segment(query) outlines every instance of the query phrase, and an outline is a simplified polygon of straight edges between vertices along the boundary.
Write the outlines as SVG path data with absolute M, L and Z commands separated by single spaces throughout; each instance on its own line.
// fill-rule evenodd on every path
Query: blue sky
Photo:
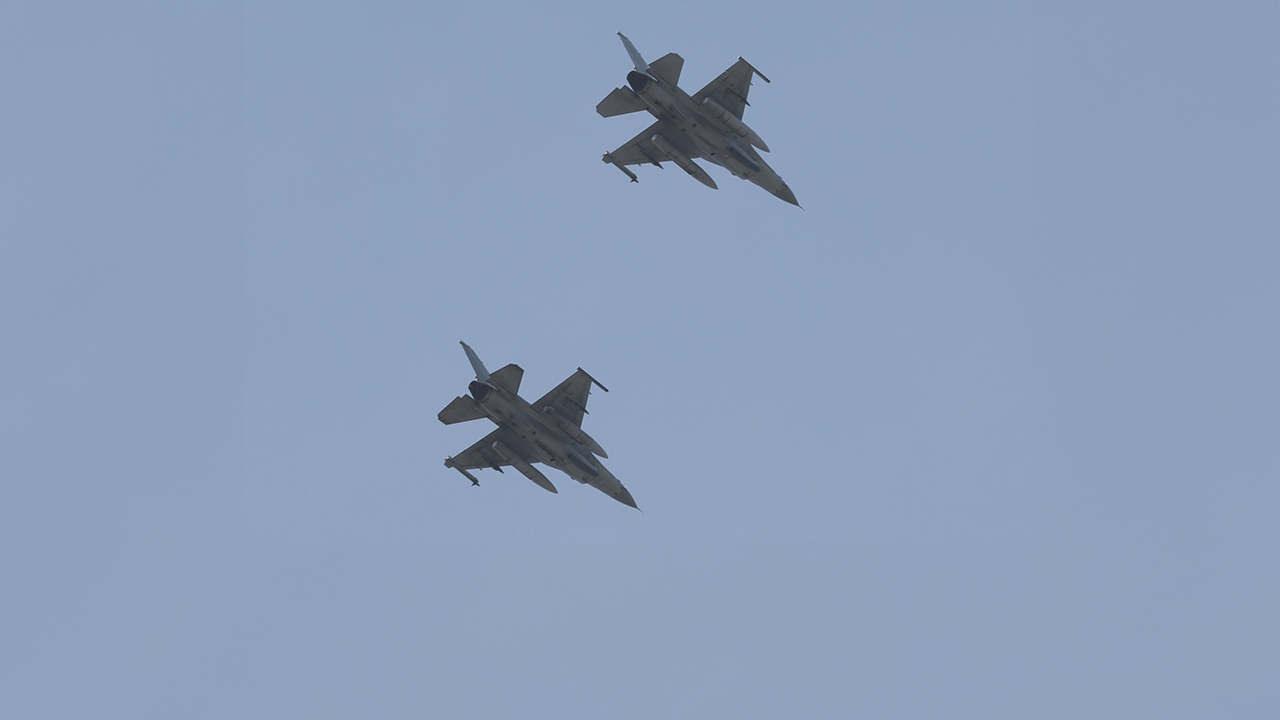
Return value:
M 686 3 L 48 4 L 0 3 L 0 476 L 0 713 L 7 717 L 883 717 L 1079 718 L 1274 717 L 1280 708 L 1280 529 L 1280 322 L 1280 45 L 1276 3 Z M 680 52 L 685 90 L 695 91 L 742 55 L 773 81 L 754 85 L 746 114 L 804 211 L 712 166 L 713 192 L 675 169 L 639 168 L 637 185 L 599 159 L 648 124 L 640 115 L 601 119 L 593 108 L 631 69 L 616 32 L 625 32 L 648 60 Z M 480 489 L 440 463 L 488 431 L 478 423 L 442 427 L 434 415 L 472 379 L 458 340 L 467 340 L 491 368 L 518 362 L 532 399 L 581 366 L 611 389 L 593 394 L 586 424 L 644 514 L 556 474 L 557 496 L 514 474 L 482 473 Z

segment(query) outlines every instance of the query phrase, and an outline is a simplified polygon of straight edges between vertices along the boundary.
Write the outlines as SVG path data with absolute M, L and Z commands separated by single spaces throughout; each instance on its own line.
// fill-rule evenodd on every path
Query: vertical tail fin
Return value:
M 618 31 L 618 35 L 621 39 L 631 59 L 636 70 L 642 73 L 649 74 L 650 70 L 648 65 L 630 41 Z
M 464 342 L 460 342 L 476 374 L 477 380 L 483 383 L 489 383 L 490 375 L 474 351 Z

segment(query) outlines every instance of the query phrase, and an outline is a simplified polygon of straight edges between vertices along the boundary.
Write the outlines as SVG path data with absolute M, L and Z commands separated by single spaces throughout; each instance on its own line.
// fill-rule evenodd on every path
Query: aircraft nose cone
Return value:
M 615 499 L 624 504 L 634 508 L 639 509 L 628 490 L 623 486 L 618 494 L 614 495 Z
M 775 196 L 785 201 L 798 207 L 800 207 L 791 189 L 783 182 L 778 190 L 774 192 Z

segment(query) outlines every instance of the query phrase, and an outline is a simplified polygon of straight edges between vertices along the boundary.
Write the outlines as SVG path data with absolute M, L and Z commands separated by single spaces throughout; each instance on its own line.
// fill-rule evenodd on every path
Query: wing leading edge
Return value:
M 586 406 L 590 393 L 591 385 L 595 384 L 607 393 L 607 389 L 579 367 L 576 372 L 567 378 L 532 405 L 536 411 L 543 412 L 549 407 L 566 420 L 576 426 L 581 427 L 584 415 L 587 414 Z
M 495 451 L 494 446 L 495 442 L 499 443 L 512 451 L 522 459 L 529 463 L 540 462 L 526 442 L 508 428 L 499 427 L 457 455 L 452 457 L 445 465 L 466 470 L 475 469 L 492 469 L 502 472 L 501 468 L 511 466 L 512 460 Z
M 468 471 L 472 469 L 490 468 L 502 473 L 502 467 L 511 466 L 538 485 L 552 493 L 558 493 L 557 489 L 543 473 L 533 467 L 533 463 L 542 462 L 531 447 L 513 431 L 506 427 L 499 427 L 456 456 L 448 458 L 445 462 L 445 466 L 457 469 L 475 485 L 479 485 L 478 479 Z
M 749 63 L 741 58 L 691 98 L 700 105 L 707 99 L 712 99 L 741 120 L 745 107 L 749 104 L 747 98 L 751 84 L 752 75 L 759 75 L 766 83 L 771 82 Z
M 672 160 L 652 139 L 655 135 L 661 135 L 679 151 L 692 156 L 697 156 L 697 148 L 677 129 L 664 120 L 658 120 L 612 152 L 605 155 L 604 161 L 618 165 L 630 165 L 651 164 L 662 168 L 661 162 Z
M 614 151 L 603 155 L 602 160 L 618 167 L 634 182 L 638 180 L 636 175 L 624 167 L 628 165 L 651 164 L 662 168 L 661 162 L 669 160 L 703 184 L 713 189 L 717 188 L 716 182 L 692 160 L 700 156 L 699 149 L 687 135 L 664 119 L 660 119 Z

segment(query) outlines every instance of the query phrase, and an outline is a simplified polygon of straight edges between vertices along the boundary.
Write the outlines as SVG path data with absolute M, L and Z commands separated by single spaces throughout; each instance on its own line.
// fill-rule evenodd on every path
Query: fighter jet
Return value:
M 462 346 L 475 372 L 476 380 L 469 384 L 469 395 L 456 397 L 437 416 L 445 425 L 485 418 L 492 420 L 498 428 L 461 453 L 445 460 L 445 466 L 457 469 L 477 487 L 480 481 L 467 470 L 491 467 L 501 473 L 504 466 L 511 466 L 538 485 L 553 493 L 559 492 L 548 478 L 532 464 L 541 463 L 560 470 L 579 483 L 591 485 L 623 504 L 638 509 L 630 493 L 600 462 L 596 456 L 607 458 L 605 450 L 580 428 L 592 383 L 607 392 L 606 388 L 580 368 L 555 388 L 531 405 L 517 394 L 524 370 L 512 363 L 490 374 L 472 349 L 463 341 Z
M 716 183 L 692 158 L 702 158 L 725 168 L 738 177 L 748 180 L 788 203 L 799 206 L 792 191 L 777 173 L 764 162 L 756 149 L 769 152 L 767 145 L 741 120 L 753 74 L 770 81 L 742 58 L 691 98 L 677 86 L 684 61 L 678 54 L 670 53 L 648 65 L 629 40 L 619 32 L 619 36 L 634 64 L 634 70 L 627 75 L 628 87 L 617 87 L 597 105 L 596 110 L 603 118 L 646 110 L 659 120 L 614 151 L 603 155 L 603 162 L 615 165 L 635 183 L 639 178 L 625 166 L 649 163 L 662 168 L 662 161 L 669 160 L 709 188 L 717 189 Z

